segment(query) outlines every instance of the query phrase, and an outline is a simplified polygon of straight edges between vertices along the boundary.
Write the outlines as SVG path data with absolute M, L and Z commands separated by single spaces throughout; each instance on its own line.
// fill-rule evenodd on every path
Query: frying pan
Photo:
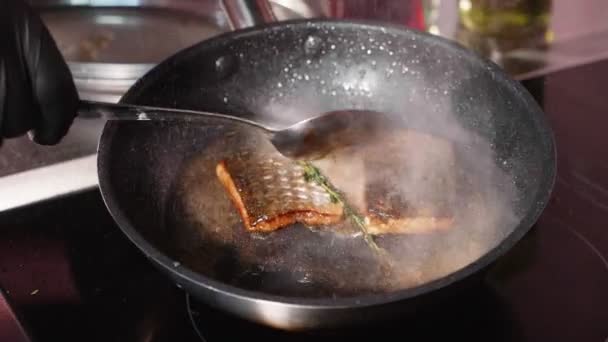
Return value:
M 282 329 L 299 330 L 347 326 L 409 314 L 458 293 L 512 247 L 529 231 L 547 203 L 555 178 L 555 149 L 552 134 L 538 105 L 520 84 L 512 80 L 498 67 L 453 42 L 431 35 L 401 27 L 364 21 L 298 20 L 233 31 L 200 43 L 174 55 L 147 73 L 120 100 L 125 103 L 219 112 L 248 118 L 272 126 L 289 125 L 322 111 L 356 108 L 393 113 L 410 128 L 456 141 L 461 138 L 460 130 L 489 143 L 493 165 L 471 164 L 481 169 L 494 166 L 509 176 L 515 193 L 511 202 L 514 214 L 499 240 L 476 259 L 455 270 L 417 285 L 388 291 L 373 291 L 373 283 L 361 283 L 361 288 L 348 288 L 348 274 L 374 273 L 374 269 L 346 251 L 366 249 L 358 239 L 338 239 L 322 233 L 290 227 L 261 240 L 244 234 L 232 206 L 218 187 L 211 166 L 219 153 L 247 144 L 247 135 L 219 121 L 198 125 L 162 122 L 107 122 L 100 140 L 98 152 L 99 185 L 107 208 L 126 236 L 161 270 L 195 299 L 246 319 Z M 299 260 L 308 260 L 317 273 L 310 282 L 308 270 L 299 269 Z M 340 286 L 314 281 L 325 277 L 340 282 Z M 410 242 L 410 248 L 424 246 L 424 238 Z M 321 254 L 300 246 L 318 246 Z M 275 261 L 272 266 L 260 267 L 263 260 Z M 496 187 L 491 181 L 481 188 Z

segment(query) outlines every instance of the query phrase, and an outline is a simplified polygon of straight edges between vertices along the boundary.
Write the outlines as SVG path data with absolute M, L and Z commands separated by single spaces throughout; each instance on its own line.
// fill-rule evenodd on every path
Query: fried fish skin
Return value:
M 364 218 L 370 235 L 399 234 L 419 234 L 444 230 L 453 226 L 453 214 L 449 200 L 454 195 L 454 155 L 453 146 L 445 140 L 410 130 L 395 131 L 372 144 L 350 148 L 312 163 L 343 193 L 346 199 Z M 256 149 L 248 148 L 241 151 L 217 164 L 216 174 L 237 210 L 247 230 L 254 232 L 269 232 L 297 222 L 313 226 L 333 226 L 337 231 L 348 232 L 342 203 L 333 203 L 327 191 L 314 182 L 307 182 L 304 176 L 304 168 L 298 163 L 281 155 L 272 149 Z
M 338 203 L 333 203 L 328 193 L 321 187 L 313 183 L 305 182 L 303 175 L 304 171 L 302 167 L 292 161 L 275 156 L 261 158 L 257 154 L 241 153 L 232 158 L 226 158 L 216 165 L 216 174 L 239 213 L 246 229 L 253 232 L 270 232 L 298 222 L 308 225 L 330 225 L 342 221 L 343 207 Z

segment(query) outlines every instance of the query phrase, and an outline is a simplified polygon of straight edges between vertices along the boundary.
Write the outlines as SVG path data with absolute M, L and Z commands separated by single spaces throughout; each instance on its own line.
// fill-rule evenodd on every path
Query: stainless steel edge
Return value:
M 228 23 L 226 17 L 221 10 L 217 1 L 201 0 L 27 0 L 33 7 L 40 10 L 66 8 L 67 7 L 88 7 L 107 8 L 114 7 L 137 8 L 162 8 L 185 11 L 186 12 L 203 16 L 214 21 L 218 26 L 227 27 Z
M 276 21 L 271 4 L 266 0 L 219 0 L 223 10 L 227 17 L 231 27 L 233 30 L 251 27 L 270 22 Z
M 30 141 L 27 136 L 6 140 L 0 150 L 0 213 L 5 211 L 56 198 L 97 187 L 96 152 L 97 142 L 104 126 L 105 119 L 85 119 L 77 118 L 63 141 L 56 146 L 39 146 Z M 150 63 L 82 63 L 68 60 L 68 64 L 73 74 L 79 95 L 84 99 L 108 102 L 117 102 L 133 83 L 155 65 Z M 217 1 L 213 0 L 26 0 L 36 9 L 41 12 L 87 7 L 94 8 L 144 8 L 165 9 L 184 12 L 198 16 L 207 23 L 212 23 L 222 30 L 228 30 L 228 22 Z
M 0 178 L 0 213 L 2 212 L 59 197 L 65 195 L 96 188 L 98 184 L 97 180 L 96 155 L 91 155 L 37 168 L 6 176 Z

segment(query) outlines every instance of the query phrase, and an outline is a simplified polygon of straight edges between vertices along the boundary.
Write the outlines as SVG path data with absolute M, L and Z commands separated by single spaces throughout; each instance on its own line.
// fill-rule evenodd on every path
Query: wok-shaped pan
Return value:
M 154 68 L 130 89 L 121 102 L 212 111 L 247 117 L 271 126 L 288 125 L 323 111 L 357 108 L 391 113 L 409 128 L 453 141 L 470 161 L 469 166 L 482 175 L 473 185 L 504 200 L 512 209 L 510 217 L 486 223 L 489 231 L 502 224 L 503 234 L 476 259 L 442 275 L 405 288 L 385 291 L 374 287 L 377 268 L 366 264 L 365 245 L 360 239 L 343 238 L 296 227 L 285 228 L 262 240 L 244 233 L 235 210 L 217 182 L 213 167 L 221 155 L 250 142 L 248 133 L 216 121 L 203 126 L 173 122 L 108 122 L 99 143 L 98 166 L 100 187 L 105 203 L 122 230 L 151 261 L 195 298 L 247 319 L 285 329 L 312 329 L 371 321 L 413 311 L 453 293 L 509 250 L 530 229 L 548 201 L 555 175 L 555 156 L 553 136 L 539 107 L 521 85 L 507 77 L 498 67 L 448 40 L 399 27 L 361 22 L 315 20 L 287 22 L 231 32 L 203 42 L 177 54 Z M 430 248 L 428 236 L 380 238 L 386 246 L 407 239 L 407 250 Z M 464 152 L 479 141 L 487 142 L 488 160 L 477 160 Z M 459 251 L 458 240 L 446 240 L 431 248 Z M 483 171 L 491 167 L 510 179 L 504 185 Z M 506 188 L 513 191 L 508 199 Z

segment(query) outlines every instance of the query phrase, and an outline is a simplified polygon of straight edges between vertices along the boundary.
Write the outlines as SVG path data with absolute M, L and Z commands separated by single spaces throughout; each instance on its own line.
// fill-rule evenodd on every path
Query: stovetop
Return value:
M 267 341 L 293 341 L 384 338 L 397 333 L 400 339 L 448 340 L 460 336 L 468 341 L 608 341 L 608 164 L 603 142 L 608 140 L 608 107 L 604 87 L 608 74 L 608 60 L 562 71 L 540 78 L 522 81 L 543 106 L 555 131 L 558 154 L 558 177 L 552 198 L 546 210 L 530 233 L 490 271 L 483 285 L 457 299 L 443 311 L 406 320 L 397 318 L 385 324 L 348 333 L 308 334 L 283 333 L 233 318 L 194 301 L 165 277 L 128 241 L 110 217 L 97 190 L 86 191 L 69 197 L 19 209 L 0 215 L 0 287 L 32 341 L 224 341 L 258 337 Z M 0 322 L 0 338 L 7 325 Z

